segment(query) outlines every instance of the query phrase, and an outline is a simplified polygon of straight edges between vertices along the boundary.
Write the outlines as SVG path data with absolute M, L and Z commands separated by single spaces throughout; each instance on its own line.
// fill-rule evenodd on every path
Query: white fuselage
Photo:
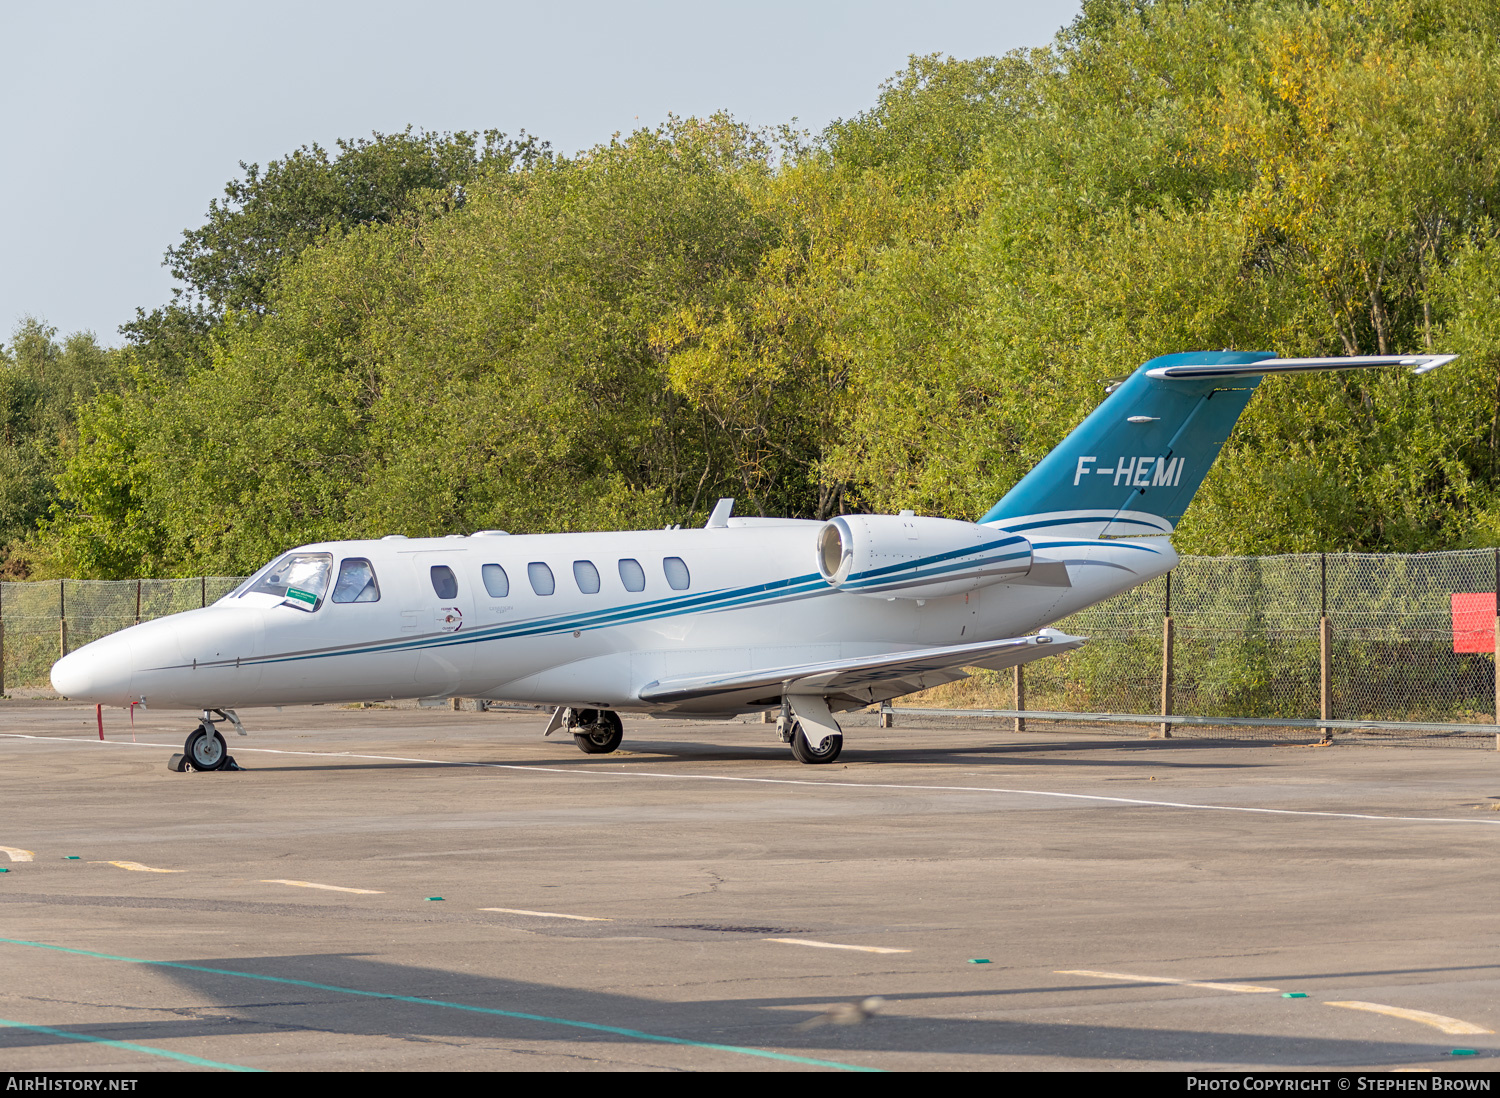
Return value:
M 335 572 L 346 558 L 367 559 L 378 581 L 379 601 L 337 603 L 328 597 L 312 612 L 270 594 L 236 593 L 206 608 L 143 623 L 89 644 L 56 663 L 52 683 L 65 697 L 103 704 L 198 709 L 449 696 L 635 711 L 661 710 L 638 696 L 645 685 L 671 678 L 813 662 L 1019 636 L 1170 570 L 1178 559 L 1166 538 L 1032 540 L 1036 559 L 1067 579 L 1043 583 L 1025 577 L 935 599 L 893 598 L 835 590 L 819 573 L 816 558 L 820 521 L 729 519 L 725 528 L 597 533 L 367 540 L 308 545 L 297 552 L 330 554 Z M 500 565 L 509 584 L 504 597 L 488 593 L 483 566 Z M 555 592 L 539 595 L 528 574 L 533 564 L 547 565 Z M 620 561 L 638 562 L 644 589 L 627 590 Z M 444 598 L 434 580 L 434 568 L 448 568 L 457 583 Z M 710 699 L 674 710 L 704 714 L 726 711 Z M 686 587 L 679 570 L 674 590 L 663 562 L 670 557 L 686 566 Z M 587 594 L 590 570 L 577 562 L 592 564 L 599 590 Z

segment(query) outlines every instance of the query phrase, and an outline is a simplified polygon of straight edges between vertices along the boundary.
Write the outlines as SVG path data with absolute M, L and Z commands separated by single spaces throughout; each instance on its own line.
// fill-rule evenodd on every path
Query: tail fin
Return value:
M 1376 356 L 1341 358 L 1279 359 L 1266 352 L 1224 352 L 1175 353 L 1147 361 L 1121 385 L 979 521 L 1029 536 L 1063 535 L 1089 538 L 1170 534 L 1175 528 L 1264 374 L 1407 365 L 1424 374 L 1456 356 Z

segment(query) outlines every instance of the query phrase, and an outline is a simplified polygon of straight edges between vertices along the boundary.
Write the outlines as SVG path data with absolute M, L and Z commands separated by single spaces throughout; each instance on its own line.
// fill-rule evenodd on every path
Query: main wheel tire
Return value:
M 597 712 L 597 717 L 593 723 L 579 726 L 579 730 L 574 732 L 575 743 L 585 754 L 604 754 L 613 752 L 619 747 L 623 737 L 623 727 L 620 718 L 612 711 L 583 711 L 586 712 Z
M 187 737 L 184 747 L 185 759 L 193 768 L 202 771 L 211 771 L 223 768 L 228 760 L 227 746 L 223 738 L 215 729 L 211 735 L 201 726 Z
M 790 744 L 793 756 L 798 761 L 805 764 L 824 764 L 834 762 L 841 753 L 843 738 L 841 734 L 831 734 L 824 742 L 821 749 L 815 751 L 809 743 L 799 722 L 794 728 Z

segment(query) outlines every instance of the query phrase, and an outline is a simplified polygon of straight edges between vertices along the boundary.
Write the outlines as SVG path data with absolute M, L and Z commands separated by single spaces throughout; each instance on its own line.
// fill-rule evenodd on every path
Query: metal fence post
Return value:
M 1172 576 L 1170 571 L 1166 577 L 1162 650 L 1162 665 L 1160 711 L 1164 718 L 1172 714 L 1174 703 L 1174 624 L 1171 612 L 1171 582 Z M 1164 720 L 1152 738 L 1171 738 L 1171 722 Z
M 1494 642 L 1495 658 L 1495 723 L 1500 726 L 1500 548 L 1496 548 L 1493 555 L 1495 570 L 1494 575 L 1495 583 L 1497 612 L 1495 622 Z M 1496 748 L 1500 751 L 1500 733 L 1496 735 Z
M 135 615 L 134 621 L 136 625 L 141 623 L 141 601 L 142 581 L 138 578 L 136 582 Z
M 206 577 L 200 577 L 200 608 L 206 607 Z
M 1023 665 L 1018 663 L 1014 668 L 1014 680 L 1015 708 L 1018 713 L 1025 711 L 1025 693 Z M 1017 716 L 1014 720 L 1014 732 L 1025 732 L 1025 721 L 1023 717 Z
M 67 653 L 67 629 L 65 611 L 65 580 L 59 579 L 59 647 L 60 653 L 59 658 L 65 657 Z
M 0 696 L 5 695 L 4 680 L 4 631 L 3 608 L 3 581 L 0 581 Z
M 1319 628 L 1320 650 L 1320 719 L 1326 721 L 1331 720 L 1331 626 L 1327 612 L 1326 553 L 1320 553 L 1320 615 Z M 1333 729 L 1328 726 L 1322 726 L 1319 731 L 1324 742 L 1332 742 Z

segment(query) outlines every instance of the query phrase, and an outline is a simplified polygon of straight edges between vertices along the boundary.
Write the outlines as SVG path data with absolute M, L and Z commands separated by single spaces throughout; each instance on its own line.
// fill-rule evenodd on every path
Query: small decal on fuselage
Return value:
M 1100 460 L 1095 456 L 1082 456 L 1078 458 L 1073 485 L 1078 486 L 1084 476 L 1090 474 L 1112 476 L 1114 485 L 1125 485 L 1133 487 L 1177 486 L 1181 477 L 1185 460 L 1181 457 L 1170 457 L 1151 455 L 1119 456 L 1113 466 L 1093 468 Z

